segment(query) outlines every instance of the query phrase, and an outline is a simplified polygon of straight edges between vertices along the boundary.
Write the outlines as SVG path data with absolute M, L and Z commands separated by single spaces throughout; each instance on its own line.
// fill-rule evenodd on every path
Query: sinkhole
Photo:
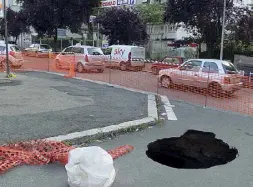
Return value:
M 228 163 L 232 161 L 236 158 L 238 154 L 238 150 L 232 146 L 232 148 L 226 143 L 219 139 L 217 139 L 215 134 L 211 132 L 205 132 L 194 130 L 189 130 L 180 137 L 174 137 L 170 138 L 160 139 L 152 143 L 148 144 L 146 154 L 152 160 L 159 163 L 173 168 L 184 169 L 204 169 L 209 168 L 214 166 L 223 165 Z

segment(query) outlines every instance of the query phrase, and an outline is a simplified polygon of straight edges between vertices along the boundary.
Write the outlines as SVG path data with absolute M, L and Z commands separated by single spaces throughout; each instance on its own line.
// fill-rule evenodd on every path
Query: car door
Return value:
M 75 66 L 78 62 L 84 62 L 84 48 L 80 47 L 73 47 L 73 52 L 74 54 L 72 55 L 75 55 L 70 57 L 72 62 L 74 62 Z
M 112 66 L 116 67 L 120 67 L 121 62 L 127 62 L 128 60 L 129 53 L 131 52 L 131 47 L 127 46 L 128 47 L 124 46 L 118 46 L 120 47 L 116 46 L 118 47 L 113 47 L 112 54 L 111 52 L 112 60 Z
M 104 55 L 102 50 L 100 49 L 102 48 L 94 47 L 88 47 L 87 50 L 88 55 L 89 63 L 94 63 L 94 65 L 99 64 L 104 61 L 103 58 L 104 58 L 103 55 Z
M 26 53 L 27 51 L 27 55 L 30 55 L 28 56 L 32 55 L 32 52 L 35 46 L 33 43 L 32 45 L 31 45 L 28 47 Z
M 158 63 L 157 66 L 159 70 L 164 69 L 170 68 L 171 67 L 173 62 L 173 58 L 169 57 L 166 57 L 162 62 L 163 63 Z
M 191 86 L 198 87 L 198 83 L 199 75 L 201 69 L 202 63 L 202 61 L 198 60 L 190 60 L 185 63 L 179 68 L 181 72 L 181 80 L 182 84 L 186 85 L 187 86 Z
M 209 82 L 211 78 L 213 78 L 217 77 L 218 78 L 219 69 L 218 65 L 214 62 L 210 61 L 205 61 L 203 65 L 203 67 L 200 74 L 199 75 L 199 86 L 203 88 L 209 87 L 208 86 Z
M 73 54 L 71 54 L 73 49 L 72 47 L 69 47 L 65 49 L 61 54 L 59 58 L 60 63 L 63 68 L 69 68 L 69 63 L 70 65 L 69 61 L 71 60 L 71 56 L 73 56 Z
M 111 67 L 112 65 L 111 66 L 112 62 L 111 55 L 112 49 L 113 48 L 109 47 L 103 50 L 104 54 L 104 58 L 105 66 L 107 67 Z

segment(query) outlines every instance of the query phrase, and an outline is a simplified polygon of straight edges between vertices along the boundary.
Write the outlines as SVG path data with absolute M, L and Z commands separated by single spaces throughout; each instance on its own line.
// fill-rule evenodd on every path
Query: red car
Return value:
M 153 74 L 158 75 L 160 70 L 164 69 L 175 68 L 176 68 L 182 64 L 185 60 L 184 58 L 180 57 L 170 57 L 169 56 L 165 57 L 162 61 L 163 62 L 159 62 L 153 63 L 151 69 Z

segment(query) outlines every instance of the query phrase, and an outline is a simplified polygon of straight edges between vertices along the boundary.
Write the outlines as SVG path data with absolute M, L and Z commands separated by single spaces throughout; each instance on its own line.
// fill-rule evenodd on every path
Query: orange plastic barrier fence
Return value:
M 68 161 L 68 152 L 76 147 L 65 145 L 64 143 L 60 142 L 41 140 L 34 140 L 32 141 L 22 142 L 14 144 L 4 146 L 0 146 L 0 172 L 1 174 L 6 172 L 10 169 L 16 166 L 27 164 L 28 165 L 43 165 L 48 164 L 52 162 L 59 162 L 65 165 Z M 134 149 L 133 146 L 128 145 L 124 145 L 107 152 L 112 156 L 113 159 L 119 158 L 119 157 L 128 153 Z

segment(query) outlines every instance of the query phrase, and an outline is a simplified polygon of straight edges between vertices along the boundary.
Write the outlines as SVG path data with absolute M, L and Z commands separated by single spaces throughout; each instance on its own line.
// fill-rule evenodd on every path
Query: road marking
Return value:
M 161 100 L 164 104 L 164 105 L 166 112 L 168 120 L 170 120 L 174 121 L 178 120 L 172 108 L 172 107 L 176 107 L 175 106 L 170 104 L 170 102 L 166 96 L 161 96 Z
M 57 141 L 65 141 L 70 140 L 87 137 L 92 136 L 99 134 L 114 132 L 119 130 L 126 129 L 132 127 L 141 126 L 139 125 L 151 123 L 156 121 L 157 118 L 158 120 L 158 114 L 157 109 L 155 96 L 153 95 L 148 95 L 148 117 L 142 119 L 131 121 L 125 122 L 117 125 L 113 125 L 101 128 L 97 128 L 84 131 L 80 132 L 76 132 L 65 135 L 62 135 L 54 137 L 46 138 L 46 140 Z

